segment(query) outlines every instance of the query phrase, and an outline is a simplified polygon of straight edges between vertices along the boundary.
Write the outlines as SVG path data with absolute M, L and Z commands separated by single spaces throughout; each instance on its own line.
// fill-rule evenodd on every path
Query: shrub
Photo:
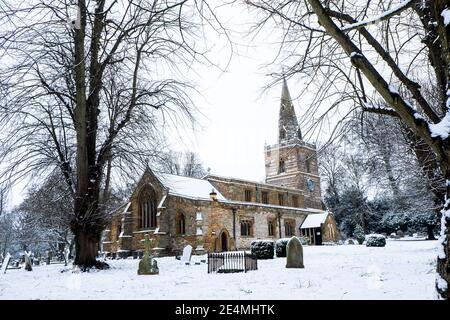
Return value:
M 386 237 L 380 234 L 371 234 L 366 237 L 366 246 L 369 247 L 384 247 L 386 244 Z
M 363 228 L 358 224 L 359 225 L 356 225 L 354 232 L 354 236 L 360 245 L 361 244 L 364 242 L 365 238 L 365 236 Z
M 256 256 L 257 259 L 273 259 L 274 257 L 274 242 L 270 240 L 255 240 L 251 242 L 251 253 Z
M 276 257 L 286 257 L 286 248 L 287 244 L 290 239 L 291 238 L 284 238 L 277 240 L 275 246 L 276 253 Z
M 276 257 L 286 257 L 287 253 L 286 252 L 287 244 L 291 238 L 282 238 L 278 240 L 277 240 L 275 244 L 275 247 Z M 307 239 L 304 237 L 297 237 L 302 245 L 307 245 Z

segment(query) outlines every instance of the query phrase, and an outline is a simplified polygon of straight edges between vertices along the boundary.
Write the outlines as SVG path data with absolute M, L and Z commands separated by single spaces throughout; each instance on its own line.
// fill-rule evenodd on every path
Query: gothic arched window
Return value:
M 282 140 L 286 139 L 286 131 L 283 127 L 280 131 L 280 139 Z
M 185 218 L 184 214 L 180 213 L 177 217 L 176 222 L 176 233 L 180 235 L 184 235 L 185 233 Z
M 307 173 L 311 173 L 311 160 L 312 159 L 308 158 L 305 160 L 305 164 Z
M 248 220 L 241 220 L 240 222 L 241 232 L 241 236 L 251 236 L 252 234 L 252 221 Z
M 157 226 L 156 219 L 157 210 L 156 199 L 156 194 L 154 190 L 150 186 L 146 186 L 140 193 L 138 198 L 139 212 L 139 229 L 153 228 Z
M 285 161 L 282 159 L 280 159 L 279 164 L 279 168 L 278 173 L 284 173 L 285 171 Z

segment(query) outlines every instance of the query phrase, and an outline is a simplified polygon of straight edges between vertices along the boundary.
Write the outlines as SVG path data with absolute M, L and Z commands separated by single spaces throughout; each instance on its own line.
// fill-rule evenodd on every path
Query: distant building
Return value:
M 316 150 L 315 145 L 304 142 L 286 82 L 284 79 L 279 116 L 279 138 L 277 144 L 265 147 L 266 182 L 263 183 L 209 174 L 202 179 L 157 173 L 147 168 L 137 185 L 128 202 L 112 213 L 113 217 L 110 228 L 106 230 L 102 248 L 107 252 L 117 252 L 126 255 L 143 250 L 144 234 L 148 233 L 155 242 L 154 251 L 161 255 L 179 254 L 185 245 L 191 244 L 197 253 L 208 251 L 223 251 L 248 249 L 252 240 L 259 239 L 276 239 L 294 236 L 305 236 L 311 244 L 320 244 L 324 241 L 336 241 L 338 237 L 336 225 L 332 214 L 326 212 L 322 202 Z M 301 226 L 310 219 L 313 223 L 307 228 Z

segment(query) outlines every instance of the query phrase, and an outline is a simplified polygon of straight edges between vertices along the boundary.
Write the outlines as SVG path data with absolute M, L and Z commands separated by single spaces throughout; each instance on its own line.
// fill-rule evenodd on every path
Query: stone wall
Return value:
M 318 164 L 316 151 L 308 146 L 294 145 L 286 146 L 275 145 L 266 147 L 265 153 L 266 169 L 266 183 L 284 187 L 298 189 L 303 191 L 304 199 L 303 207 L 307 207 L 321 209 L 322 205 L 320 183 L 320 178 L 318 174 Z M 283 159 L 285 163 L 285 173 L 278 173 L 280 159 Z M 314 191 L 309 191 L 307 187 L 307 180 L 310 179 L 314 182 Z
M 338 231 L 336 222 L 333 216 L 334 215 L 329 214 L 325 221 L 322 225 L 321 231 L 322 233 L 322 241 L 325 242 L 336 242 L 341 239 Z
M 262 193 L 267 191 L 269 204 L 274 205 L 279 205 L 279 194 L 284 194 L 284 206 L 295 207 L 293 201 L 293 195 L 298 197 L 298 208 L 304 207 L 304 196 L 302 191 L 294 189 L 280 187 L 278 186 L 252 182 L 235 179 L 231 179 L 213 176 L 211 176 L 206 179 L 217 188 L 224 197 L 230 200 L 245 202 L 245 191 L 248 190 L 251 192 L 251 202 L 258 203 L 262 203 Z

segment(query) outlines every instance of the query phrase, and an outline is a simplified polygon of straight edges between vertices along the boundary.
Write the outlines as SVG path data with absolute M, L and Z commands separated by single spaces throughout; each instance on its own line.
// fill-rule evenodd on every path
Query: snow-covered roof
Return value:
M 312 213 L 308 215 L 300 227 L 301 229 L 312 228 L 320 227 L 322 223 L 324 223 L 328 215 L 328 212 L 323 212 L 325 213 L 316 213 L 314 214 Z
M 217 200 L 226 200 L 224 196 L 207 180 L 200 179 L 169 174 L 160 173 L 157 176 L 160 181 L 163 185 L 169 189 L 169 194 L 193 199 L 206 200 L 211 201 L 210 194 L 213 189 L 217 194 Z

